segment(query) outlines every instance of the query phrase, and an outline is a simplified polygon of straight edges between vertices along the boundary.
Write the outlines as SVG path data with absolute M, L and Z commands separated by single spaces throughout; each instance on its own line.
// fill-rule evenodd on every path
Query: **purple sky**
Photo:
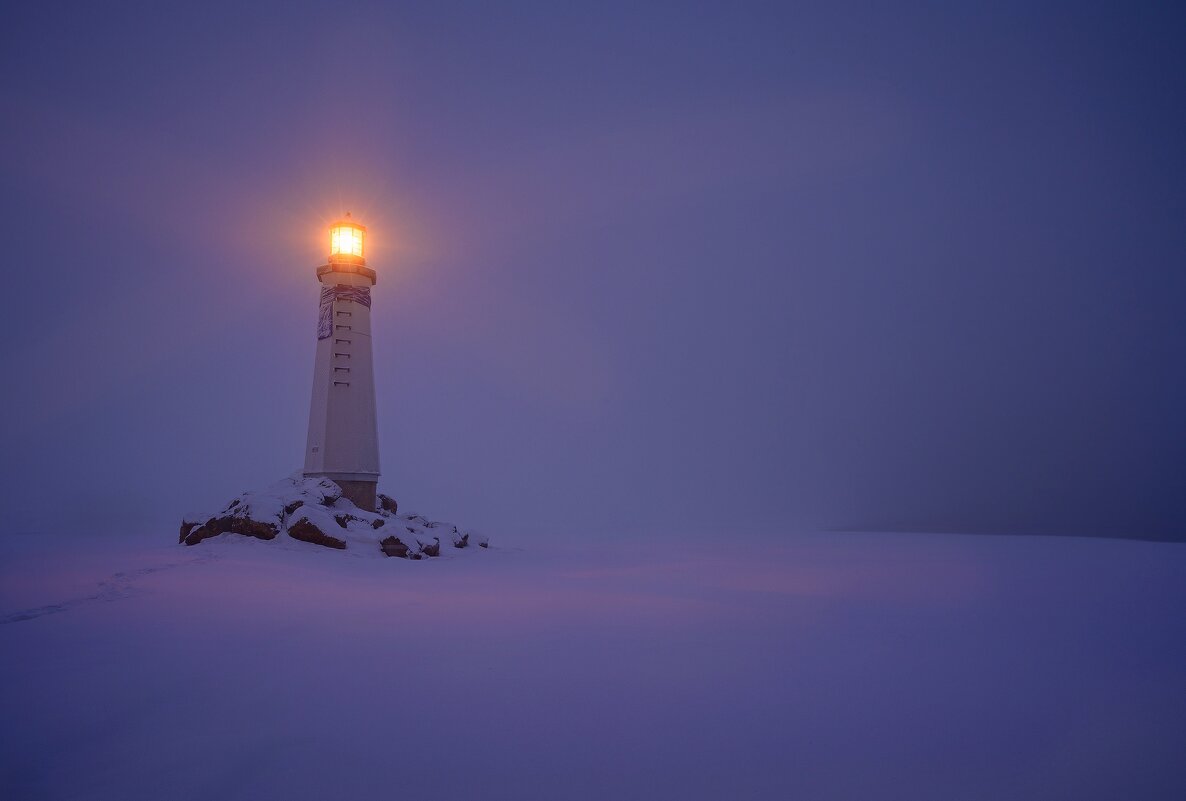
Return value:
M 1186 55 L 1182 12 L 1130 4 L 841 5 L 788 9 L 786 4 L 590 4 L 580 12 L 551 4 L 424 4 L 422 8 L 290 2 L 265 5 L 21 4 L 6 12 L 0 78 L 4 109 L 0 172 L 8 267 L 0 469 L 6 496 L 24 502 L 5 530 L 46 531 L 80 523 L 173 531 L 180 516 L 280 478 L 302 462 L 319 296 L 312 269 L 326 255 L 325 223 L 347 209 L 370 225 L 383 486 L 411 507 L 503 534 L 614 534 L 657 526 L 670 531 L 770 530 L 795 525 L 1186 537 Z

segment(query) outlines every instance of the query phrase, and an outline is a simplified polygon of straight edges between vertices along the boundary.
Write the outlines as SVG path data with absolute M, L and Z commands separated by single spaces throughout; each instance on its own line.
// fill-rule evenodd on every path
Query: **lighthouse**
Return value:
M 306 477 L 325 477 L 340 485 L 344 495 L 362 509 L 375 511 L 379 463 L 370 319 L 372 286 L 376 283 L 376 272 L 366 266 L 365 249 L 366 228 L 347 215 L 330 226 L 330 250 L 327 263 L 316 268 L 316 277 L 321 284 L 316 353 L 304 471 Z

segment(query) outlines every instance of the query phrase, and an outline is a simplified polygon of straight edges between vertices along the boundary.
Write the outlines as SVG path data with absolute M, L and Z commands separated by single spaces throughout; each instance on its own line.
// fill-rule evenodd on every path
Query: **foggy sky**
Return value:
M 4 104 L 0 173 L 7 267 L 0 464 L 10 532 L 174 530 L 183 512 L 212 507 L 300 468 L 305 441 L 319 294 L 313 270 L 326 256 L 326 223 L 348 209 L 369 226 L 383 487 L 413 509 L 509 537 L 671 533 L 775 536 L 796 526 L 1186 537 L 1186 57 L 1182 13 L 1133 4 L 790 4 L 522 5 L 290 3 L 269 5 L 25 4 L 5 11 L 0 85 Z

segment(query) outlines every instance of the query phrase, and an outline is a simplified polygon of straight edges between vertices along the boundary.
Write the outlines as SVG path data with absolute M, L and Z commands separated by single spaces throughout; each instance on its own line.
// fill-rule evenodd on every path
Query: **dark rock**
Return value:
M 253 518 L 251 504 L 242 502 L 240 497 L 231 502 L 220 516 L 210 518 L 200 525 L 186 521 L 182 524 L 181 541 L 187 545 L 194 545 L 203 540 L 228 532 L 268 540 L 274 539 L 278 534 L 280 529 L 279 520 L 270 512 Z M 185 531 L 188 523 L 189 530 Z
M 385 520 L 381 518 L 377 518 L 372 521 L 372 528 L 377 529 L 381 527 L 385 524 Z
M 194 522 L 183 520 L 180 527 L 180 532 L 179 543 L 183 543 L 194 528 L 200 524 Z
M 432 557 L 439 557 L 440 553 L 440 542 L 439 538 L 434 538 L 434 543 L 426 544 L 417 540 L 417 543 L 422 553 L 427 556 Z
M 306 518 L 302 517 L 299 521 L 288 527 L 288 533 L 290 537 L 302 541 L 337 549 L 346 549 L 346 543 L 342 540 L 324 533 L 314 524 Z
M 335 516 L 335 519 L 339 526 L 343 528 L 347 528 L 349 522 L 363 519 L 347 513 L 342 513 Z
M 398 511 L 398 503 L 392 498 L 385 494 L 379 493 L 378 498 L 380 506 L 380 510 L 395 515 Z
M 220 532 L 210 532 L 204 527 L 198 527 L 188 534 L 182 542 L 187 546 L 192 546 L 211 536 L 215 536 Z
M 389 536 L 380 541 L 380 545 L 381 549 L 386 556 L 390 557 L 409 558 L 410 548 L 398 538 L 393 536 Z
M 205 539 L 217 536 L 230 530 L 232 519 L 228 516 L 211 518 L 200 526 L 191 530 L 184 540 L 184 544 L 188 546 L 195 545 Z
M 483 540 L 478 543 L 479 547 L 488 549 L 489 548 L 489 544 L 488 540 Z
M 289 515 L 293 514 L 296 510 L 304 505 L 304 501 L 299 499 L 290 503 L 286 506 L 284 508 L 285 515 Z
M 265 540 L 270 540 L 275 538 L 279 532 L 279 524 L 272 522 L 267 522 L 256 520 L 245 515 L 232 517 L 227 530 L 233 533 L 254 537 Z
M 469 543 L 469 534 L 460 535 L 456 532 L 454 532 L 453 539 L 453 543 L 454 547 L 459 549 L 468 547 Z

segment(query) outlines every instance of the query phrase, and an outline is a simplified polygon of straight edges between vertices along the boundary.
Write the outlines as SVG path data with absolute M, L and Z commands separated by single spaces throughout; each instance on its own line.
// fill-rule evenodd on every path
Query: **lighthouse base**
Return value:
M 377 511 L 377 480 L 373 481 L 341 478 L 342 473 L 320 472 L 314 473 L 306 472 L 302 474 L 307 478 L 328 478 L 341 488 L 343 496 L 365 511 L 373 512 Z
M 377 496 L 377 482 L 345 480 L 335 480 L 342 490 L 344 496 L 361 509 L 371 512 L 376 512 Z

